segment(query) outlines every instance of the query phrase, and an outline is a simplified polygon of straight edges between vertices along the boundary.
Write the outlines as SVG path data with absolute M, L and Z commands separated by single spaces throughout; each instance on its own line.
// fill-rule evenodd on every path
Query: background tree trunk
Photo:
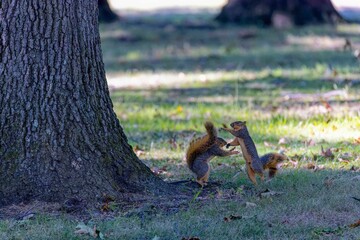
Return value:
M 94 202 L 104 193 L 117 197 L 121 193 L 136 192 L 162 188 L 162 181 L 155 177 L 149 169 L 136 158 L 113 110 L 106 81 L 101 52 L 98 25 L 98 2 L 88 0 L 70 1 L 50 0 L 46 1 L 30 0 L 24 1 L 2 0 L 0 14 L 0 90 L 0 205 L 30 200 L 61 201 L 74 197 Z
M 111 9 L 109 4 L 107 0 L 98 0 L 99 12 L 99 21 L 102 22 L 108 23 L 113 22 L 119 19 L 118 15 L 114 13 Z
M 280 15 L 284 18 L 286 17 L 292 24 L 299 25 L 322 23 L 332 23 L 341 19 L 341 18 L 335 10 L 330 0 L 229 0 L 227 4 L 222 9 L 220 13 L 215 19 L 221 22 L 234 22 L 242 24 L 256 24 L 268 26 L 273 25 L 276 20 L 276 16 Z

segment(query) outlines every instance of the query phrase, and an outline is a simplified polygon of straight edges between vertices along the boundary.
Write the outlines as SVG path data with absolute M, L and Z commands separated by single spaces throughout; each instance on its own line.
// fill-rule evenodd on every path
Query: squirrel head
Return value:
M 281 163 L 287 160 L 288 159 L 287 156 L 286 156 L 282 154 L 277 153 L 273 153 L 272 158 L 274 160 L 278 163 Z
M 230 124 L 230 126 L 235 130 L 235 134 L 232 134 L 235 136 L 243 139 L 249 137 L 249 134 L 246 125 L 246 121 L 236 121 Z
M 236 122 L 232 122 L 230 125 L 233 129 L 237 131 L 242 129 L 246 127 L 246 121 L 234 121 Z

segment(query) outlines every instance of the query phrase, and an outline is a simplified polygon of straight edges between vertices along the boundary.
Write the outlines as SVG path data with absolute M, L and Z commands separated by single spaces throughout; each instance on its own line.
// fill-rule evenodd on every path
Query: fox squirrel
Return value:
M 275 176 L 278 169 L 278 165 L 287 159 L 287 158 L 285 155 L 277 153 L 268 153 L 260 157 L 260 160 L 263 166 L 263 168 L 264 170 L 269 169 L 269 171 L 268 175 L 270 179 L 274 177 Z
M 261 180 L 264 180 L 264 170 L 269 169 L 269 178 L 274 177 L 277 171 L 277 165 L 286 159 L 286 156 L 276 153 L 270 153 L 266 154 L 260 158 L 258 155 L 256 147 L 247 129 L 246 125 L 246 121 L 237 121 L 230 124 L 232 128 L 229 128 L 224 124 L 222 129 L 229 132 L 236 137 L 234 140 L 226 145 L 226 147 L 232 146 L 236 146 L 240 145 L 246 162 L 247 172 L 248 176 L 252 182 L 257 185 L 255 173 L 261 176 Z
M 188 166 L 191 171 L 195 173 L 197 178 L 196 180 L 201 186 L 205 186 L 207 182 L 209 177 L 210 171 L 209 161 L 216 156 L 220 156 L 220 157 L 233 155 L 239 153 L 238 151 L 234 151 L 233 152 L 234 148 L 228 151 L 221 149 L 228 143 L 223 139 L 217 136 L 217 131 L 212 122 L 206 122 L 204 125 L 206 129 L 207 135 L 196 139 L 191 142 L 187 150 L 186 155 L 186 161 Z

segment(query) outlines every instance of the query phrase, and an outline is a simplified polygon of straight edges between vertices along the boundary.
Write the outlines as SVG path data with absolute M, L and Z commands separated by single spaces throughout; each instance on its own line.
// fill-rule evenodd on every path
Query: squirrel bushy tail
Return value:
M 217 138 L 217 131 L 213 123 L 208 121 L 204 124 L 207 134 L 201 137 L 195 139 L 191 141 L 187 150 L 186 155 L 186 161 L 189 168 L 192 169 L 192 167 L 196 157 L 203 153 L 211 147 L 216 142 Z

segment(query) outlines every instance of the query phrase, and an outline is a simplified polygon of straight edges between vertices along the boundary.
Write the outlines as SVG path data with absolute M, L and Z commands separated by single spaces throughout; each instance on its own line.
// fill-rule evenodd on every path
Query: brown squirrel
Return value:
M 230 124 L 232 129 L 223 124 L 224 128 L 221 129 L 229 132 L 236 137 L 234 140 L 226 145 L 226 147 L 232 146 L 236 146 L 240 145 L 244 157 L 246 161 L 247 172 L 248 176 L 252 182 L 257 185 L 255 173 L 261 176 L 261 180 L 264 180 L 264 170 L 269 169 L 269 178 L 276 176 L 277 168 L 278 164 L 286 160 L 286 156 L 276 153 L 268 153 L 259 158 L 256 147 L 247 129 L 245 121 L 237 121 Z
M 233 152 L 234 148 L 228 151 L 221 149 L 228 143 L 223 139 L 217 136 L 217 131 L 212 122 L 207 122 L 204 124 L 207 132 L 207 135 L 196 139 L 191 142 L 187 150 L 186 155 L 186 161 L 188 166 L 191 171 L 195 173 L 197 178 L 196 180 L 201 186 L 205 186 L 207 182 L 209 177 L 210 171 L 209 161 L 216 156 L 223 157 L 232 155 L 240 153 L 238 151 L 234 151 Z

